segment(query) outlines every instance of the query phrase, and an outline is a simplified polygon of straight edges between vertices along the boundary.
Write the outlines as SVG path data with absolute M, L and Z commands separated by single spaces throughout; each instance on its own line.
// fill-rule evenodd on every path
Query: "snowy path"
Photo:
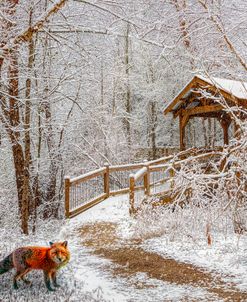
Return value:
M 157 242 L 150 240 L 133 240 L 131 229 L 133 222 L 128 214 L 128 201 L 126 196 L 111 198 L 73 219 L 63 228 L 64 236 L 76 229 L 72 239 L 74 258 L 75 279 L 84 282 L 84 288 L 89 291 L 93 290 L 102 295 L 106 300 L 115 301 L 236 301 L 247 301 L 246 287 L 240 279 L 239 289 L 233 284 L 234 278 L 230 278 L 228 270 L 222 277 L 217 271 L 213 274 L 206 271 L 207 265 L 204 265 L 204 269 L 172 259 L 172 257 L 161 253 L 154 247 Z M 158 241 L 160 245 L 162 251 L 162 242 Z M 162 241 L 162 237 L 155 239 Z

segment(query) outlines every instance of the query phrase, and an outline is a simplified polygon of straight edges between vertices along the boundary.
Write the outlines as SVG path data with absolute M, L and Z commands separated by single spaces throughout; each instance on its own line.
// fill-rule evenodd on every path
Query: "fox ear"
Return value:
M 61 244 L 66 248 L 68 244 L 68 241 L 65 241 Z
M 49 242 L 50 246 L 54 245 L 53 244 L 53 242 Z

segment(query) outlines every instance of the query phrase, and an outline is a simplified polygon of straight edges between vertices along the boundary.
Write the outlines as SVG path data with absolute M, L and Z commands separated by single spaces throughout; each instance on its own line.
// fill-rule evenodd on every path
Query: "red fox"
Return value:
M 19 289 L 18 288 L 17 280 L 21 279 L 28 284 L 32 283 L 28 280 L 24 279 L 24 277 L 28 272 L 32 270 L 37 269 L 43 270 L 44 274 L 44 278 L 46 286 L 49 291 L 53 291 L 56 290 L 51 287 L 51 281 L 55 287 L 59 287 L 59 284 L 57 283 L 56 276 L 57 270 L 67 264 L 70 258 L 70 253 L 67 247 L 68 243 L 66 241 L 62 242 L 56 242 L 54 243 L 50 242 L 50 247 L 25 247 L 19 248 L 14 251 L 8 256 L 0 262 L 0 275 L 8 271 L 13 268 L 17 269 L 14 277 L 13 284 L 15 289 Z

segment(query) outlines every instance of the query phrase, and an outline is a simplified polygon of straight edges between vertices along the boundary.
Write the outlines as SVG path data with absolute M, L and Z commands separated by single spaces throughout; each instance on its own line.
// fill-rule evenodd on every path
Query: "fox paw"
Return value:
M 28 285 L 32 285 L 32 282 L 30 280 L 24 279 L 23 278 L 24 283 Z
M 51 292 L 56 291 L 54 288 L 50 287 L 48 288 L 47 286 L 48 291 L 53 291 Z
M 56 283 L 54 283 L 54 285 L 57 289 L 58 288 L 62 286 Z

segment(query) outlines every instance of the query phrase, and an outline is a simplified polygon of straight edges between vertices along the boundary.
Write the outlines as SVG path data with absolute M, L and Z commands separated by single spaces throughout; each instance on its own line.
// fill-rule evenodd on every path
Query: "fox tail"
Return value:
M 0 262 L 0 275 L 8 271 L 14 267 L 12 256 L 12 254 L 9 255 L 1 261 Z

